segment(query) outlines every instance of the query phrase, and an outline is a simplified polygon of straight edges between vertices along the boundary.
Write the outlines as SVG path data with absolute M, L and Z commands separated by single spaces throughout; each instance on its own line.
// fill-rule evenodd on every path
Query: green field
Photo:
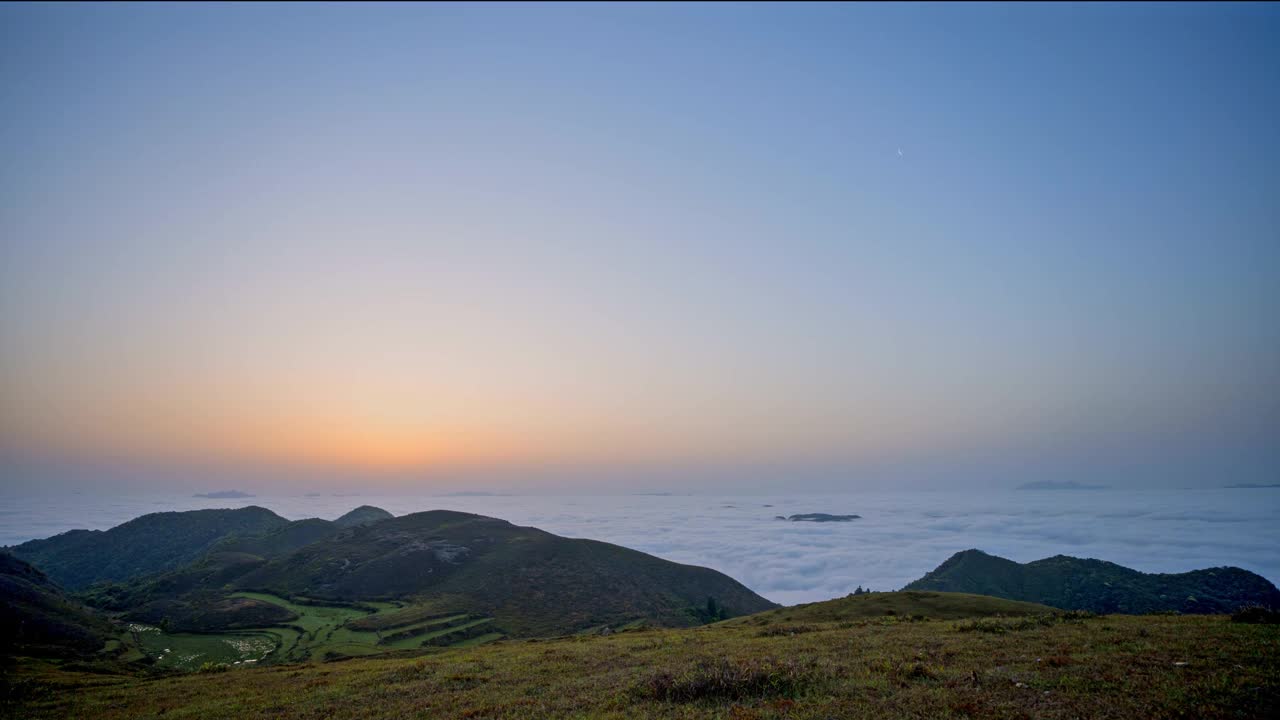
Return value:
M 793 618 L 794 623 L 726 623 L 687 630 L 642 630 L 537 641 L 503 641 L 472 648 L 455 648 L 407 658 L 366 658 L 337 663 L 265 666 L 227 673 L 193 674 L 158 679 L 68 671 L 34 661 L 17 666 L 5 704 L 11 716 L 26 718 L 91 717 L 100 720 L 152 717 L 186 719 L 268 717 L 284 720 L 432 717 L 447 718 L 754 718 L 758 719 L 899 718 L 1154 718 L 1241 719 L 1277 717 L 1280 706 L 1280 626 L 1235 623 L 1225 616 L 1094 616 L 1061 614 L 952 620 L 923 620 L 906 616 Z
M 293 663 L 372 655 L 393 651 L 419 649 L 425 646 L 473 646 L 503 638 L 503 634 L 492 627 L 491 618 L 460 614 L 439 616 L 419 607 L 393 603 L 362 603 L 360 608 L 297 602 L 266 593 L 241 592 L 233 596 L 251 598 L 280 605 L 299 616 L 286 625 L 208 634 L 186 633 L 166 633 L 155 627 L 134 626 L 145 629 L 129 633 L 126 641 L 132 652 L 126 659 L 135 660 L 148 657 L 159 667 L 190 671 L 199 669 L 207 663 L 241 666 L 263 663 Z
M 135 658 L 150 657 L 157 667 L 187 671 L 197 670 L 207 663 L 235 666 L 250 665 L 268 660 L 280 647 L 280 638 L 271 632 L 251 630 L 233 633 L 206 634 L 184 633 L 166 633 L 152 626 L 133 624 L 130 628 L 125 643 L 134 650 Z

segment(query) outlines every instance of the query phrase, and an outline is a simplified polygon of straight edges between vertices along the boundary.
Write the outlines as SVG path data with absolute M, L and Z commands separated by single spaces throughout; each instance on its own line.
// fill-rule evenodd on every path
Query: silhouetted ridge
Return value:
M 930 590 L 973 593 L 1044 604 L 1063 609 L 1110 613 L 1138 614 L 1163 611 L 1190 613 L 1231 613 L 1246 605 L 1280 606 L 1280 591 L 1266 579 L 1254 573 L 1235 567 L 1219 567 L 1174 574 L 1147 574 L 1105 561 L 1059 555 L 1023 564 L 975 550 L 967 550 L 956 554 L 920 579 L 906 586 L 905 590 Z
M 262 507 L 250 506 L 236 509 L 217 509 L 154 513 L 142 516 L 105 531 L 74 530 L 43 540 L 35 540 L 7 549 L 15 555 L 35 565 L 64 587 L 74 590 L 102 581 L 122 581 L 176 568 L 191 562 L 207 552 L 217 541 L 232 535 L 258 534 L 288 524 L 287 520 Z
M 370 505 L 363 505 L 352 510 L 333 521 L 337 526 L 346 527 L 368 524 L 395 517 L 390 512 Z

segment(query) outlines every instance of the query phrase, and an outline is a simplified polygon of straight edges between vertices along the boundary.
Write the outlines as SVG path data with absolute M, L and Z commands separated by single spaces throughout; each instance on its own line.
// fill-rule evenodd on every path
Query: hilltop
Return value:
M 251 506 L 237 509 L 215 509 L 147 514 L 105 531 L 89 530 L 74 530 L 43 540 L 35 540 L 5 549 L 38 567 L 59 584 L 71 590 L 77 590 L 101 581 L 122 581 L 177 568 L 196 560 L 220 540 L 234 534 L 249 535 L 262 533 L 288 524 L 287 520 L 262 507 Z
M 903 589 L 965 592 L 1038 603 L 1069 610 L 1085 610 L 1098 613 L 1123 613 L 1136 614 L 1165 611 L 1188 613 L 1231 613 L 1246 605 L 1280 606 L 1280 591 L 1265 578 L 1242 569 L 1231 567 L 1213 568 L 1175 574 L 1147 574 L 1108 562 L 1060 555 L 1024 564 L 971 549 L 954 555 L 937 568 Z
M 388 511 L 365 504 L 332 521 L 315 518 L 289 521 L 262 507 L 252 506 L 236 509 L 217 509 L 155 513 L 142 516 L 105 531 L 73 530 L 47 539 L 30 541 L 6 550 L 40 567 L 60 584 L 74 591 L 102 582 L 123 582 L 171 571 L 187 572 L 191 563 L 208 565 L 208 556 L 224 553 L 235 553 L 271 559 L 286 555 L 318 540 L 332 536 L 347 527 L 371 523 L 393 517 Z
M 352 510 L 333 521 L 338 527 L 348 527 L 369 524 L 394 517 L 390 512 L 370 505 L 363 505 Z
M 222 538 L 209 548 L 208 554 L 229 553 L 240 553 L 268 559 L 284 556 L 310 544 L 337 534 L 344 528 L 335 521 L 330 521 L 317 518 L 309 518 L 275 526 L 265 532 L 250 534 L 233 534 Z

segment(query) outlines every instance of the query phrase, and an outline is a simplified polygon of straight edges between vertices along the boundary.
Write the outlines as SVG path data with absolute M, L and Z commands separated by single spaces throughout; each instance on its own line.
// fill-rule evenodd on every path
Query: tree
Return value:
M 706 613 L 708 618 L 708 622 L 714 622 L 723 619 L 722 610 L 714 597 L 708 596 L 706 604 Z

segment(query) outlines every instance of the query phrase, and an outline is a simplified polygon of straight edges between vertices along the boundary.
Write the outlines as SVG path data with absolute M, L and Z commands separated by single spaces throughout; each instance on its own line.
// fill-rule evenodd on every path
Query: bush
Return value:
M 1060 613 L 1055 613 L 1051 616 L 1060 622 L 1075 622 L 1096 619 L 1099 615 L 1090 611 L 1084 610 L 1072 610 Z
M 206 662 L 201 665 L 197 672 L 202 673 L 217 673 L 226 672 L 229 667 L 225 664 L 212 662 Z
M 1280 624 L 1280 612 L 1261 606 L 1249 606 L 1240 609 L 1231 616 L 1231 621 L 1236 623 L 1259 624 Z
M 905 687 L 914 681 L 922 681 L 936 678 L 936 673 L 932 668 L 920 661 L 908 664 L 898 664 L 892 667 L 888 674 L 890 679 L 896 686 Z
M 997 634 L 1002 634 L 1008 632 L 1023 631 L 1047 627 L 1063 623 L 1079 622 L 1096 618 L 1096 614 L 1086 611 L 1065 611 L 1067 612 L 1028 616 L 1016 618 L 1003 618 L 999 617 L 976 619 L 956 624 L 956 629 L 961 632 L 981 632 Z
M 810 625 L 778 625 L 764 628 L 757 632 L 757 636 L 762 637 L 789 636 L 816 631 L 820 628 Z
M 673 702 L 691 702 L 704 699 L 737 699 L 772 697 L 796 697 L 829 677 L 828 669 L 813 662 L 766 659 L 705 660 L 681 672 L 658 672 L 635 687 L 633 692 L 642 697 Z

